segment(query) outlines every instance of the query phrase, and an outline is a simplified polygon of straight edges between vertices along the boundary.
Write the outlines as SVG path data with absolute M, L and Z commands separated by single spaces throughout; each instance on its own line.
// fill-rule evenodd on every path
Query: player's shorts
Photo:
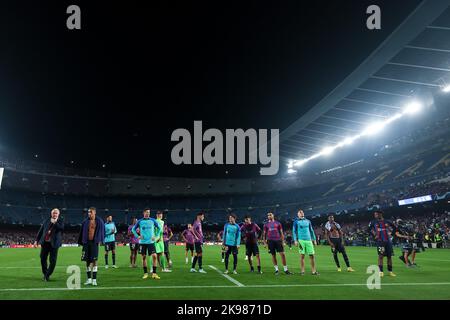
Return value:
M 195 242 L 194 245 L 195 251 L 197 254 L 202 253 L 203 249 L 202 251 L 202 243 L 198 242 Z
M 194 251 L 194 244 L 192 243 L 186 243 L 186 251 Z
M 137 252 L 139 249 L 139 244 L 137 243 L 130 243 L 130 251 L 133 252 Z
M 413 245 L 409 243 L 404 243 L 406 244 L 403 244 L 402 248 L 402 252 L 405 253 L 405 252 L 409 254 L 411 254 L 413 250 Z
M 150 243 L 152 244 L 139 244 L 139 253 L 142 255 L 151 255 L 155 253 L 156 253 L 155 243 Z
M 259 254 L 259 249 L 257 244 L 255 243 L 246 243 L 246 255 L 249 256 L 255 256 Z
M 345 253 L 345 248 L 343 244 L 342 245 L 342 240 L 339 238 L 330 238 L 330 239 L 334 246 L 334 249 L 332 246 L 331 249 L 332 253 Z
M 299 253 L 303 255 L 314 255 L 315 253 L 315 251 L 313 243 L 311 240 L 299 240 Z
M 388 241 L 386 242 L 379 242 L 381 241 L 377 242 L 377 249 L 378 255 L 383 256 L 389 257 L 393 256 L 393 248 L 392 243 Z
M 225 246 L 228 248 L 226 252 L 228 254 L 238 254 L 238 250 L 237 246 Z
M 105 250 L 106 252 L 110 251 L 115 250 L 116 244 L 115 242 L 106 242 L 104 246 L 105 246 Z
M 281 240 L 268 240 L 268 245 L 269 253 L 273 255 L 274 255 L 278 252 L 284 252 L 284 249 L 283 244 Z
M 169 253 L 169 241 L 164 241 L 164 253 Z
M 155 242 L 155 245 L 156 253 L 159 254 L 164 252 L 164 242 L 162 241 L 158 241 L 160 242 Z
M 88 241 L 88 243 L 83 245 L 81 260 L 84 261 L 88 262 L 90 263 L 98 260 L 98 256 L 99 246 L 95 242 L 91 240 L 92 241 Z

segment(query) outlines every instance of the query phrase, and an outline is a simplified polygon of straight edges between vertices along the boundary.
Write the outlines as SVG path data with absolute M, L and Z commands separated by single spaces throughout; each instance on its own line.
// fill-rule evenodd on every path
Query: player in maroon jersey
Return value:
M 275 270 L 275 275 L 278 275 L 279 273 L 276 255 L 277 251 L 281 257 L 284 270 L 285 274 L 290 275 L 291 273 L 288 269 L 284 252 L 284 248 L 283 244 L 284 240 L 284 236 L 283 229 L 281 223 L 275 220 L 272 212 L 267 213 L 268 222 L 264 224 L 263 233 L 263 237 L 265 244 L 268 248 L 271 255 Z
M 193 262 L 194 250 L 194 243 L 195 237 L 192 230 L 193 229 L 192 224 L 187 224 L 187 229 L 182 232 L 181 236 L 186 245 L 185 252 L 185 260 L 187 265 L 188 263 L 188 253 L 190 250 L 191 254 L 191 263 Z
M 251 216 L 247 215 L 244 219 L 244 224 L 242 224 L 241 229 L 242 236 L 245 238 L 246 250 L 246 256 L 248 257 L 248 261 L 250 266 L 251 272 L 254 272 L 254 267 L 252 261 L 252 255 L 256 257 L 258 273 L 262 274 L 260 258 L 258 244 L 258 239 L 261 234 L 261 230 L 259 226 L 251 221 Z

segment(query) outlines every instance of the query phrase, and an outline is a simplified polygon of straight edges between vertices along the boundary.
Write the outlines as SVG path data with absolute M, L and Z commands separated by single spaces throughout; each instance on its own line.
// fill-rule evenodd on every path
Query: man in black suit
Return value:
M 34 242 L 35 248 L 39 243 L 41 246 L 41 250 L 40 255 L 43 278 L 44 281 L 48 281 L 55 268 L 57 259 L 58 250 L 61 246 L 62 242 L 62 234 L 64 229 L 64 225 L 63 221 L 59 217 L 60 213 L 59 209 L 56 208 L 51 211 L 50 217 L 45 220 L 41 226 L 37 235 L 35 243 Z M 50 262 L 49 267 L 47 263 L 48 256 L 50 256 L 49 262 Z

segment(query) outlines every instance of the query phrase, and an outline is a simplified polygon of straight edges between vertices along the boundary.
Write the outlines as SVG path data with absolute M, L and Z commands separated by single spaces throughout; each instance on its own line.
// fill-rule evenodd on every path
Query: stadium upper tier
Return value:
M 450 197 L 450 147 L 447 134 L 422 141 L 409 137 L 414 143 L 407 148 L 396 149 L 395 142 L 372 156 L 345 167 L 337 168 L 314 174 L 316 181 L 306 186 L 293 187 L 287 190 L 264 192 L 254 192 L 217 195 L 163 196 L 117 195 L 91 192 L 87 190 L 78 194 L 42 192 L 42 176 L 11 171 L 7 174 L 9 182 L 5 184 L 0 193 L 0 218 L 5 222 L 39 223 L 52 207 L 61 208 L 68 224 L 77 224 L 82 220 L 88 207 L 94 205 L 103 216 L 107 211 L 115 216 L 116 221 L 125 222 L 132 216 L 140 216 L 142 209 L 148 207 L 154 210 L 166 210 L 170 215 L 170 223 L 182 224 L 190 222 L 197 211 L 206 211 L 210 223 L 222 223 L 227 212 L 234 211 L 240 216 L 250 212 L 256 221 L 261 221 L 269 210 L 275 212 L 280 220 L 287 220 L 293 217 L 298 208 L 302 208 L 308 216 L 336 212 L 371 209 L 376 206 L 391 207 L 399 205 L 397 200 L 427 195 L 431 195 L 436 200 Z M 34 177 L 36 181 L 23 181 L 22 177 Z M 24 182 L 30 187 L 24 192 Z M 396 141 L 403 146 L 405 141 Z M 58 183 L 57 176 L 53 183 Z
M 425 126 L 382 143 L 367 144 L 353 148 L 351 152 L 341 153 L 311 168 L 302 171 L 295 175 L 281 174 L 275 177 L 259 177 L 252 179 L 199 179 L 111 175 L 95 172 L 76 172 L 74 169 L 48 166 L 37 163 L 27 163 L 6 158 L 0 156 L 0 166 L 5 168 L 2 186 L 3 190 L 23 190 L 40 193 L 64 195 L 117 196 L 143 196 L 147 197 L 182 196 L 228 195 L 261 193 L 323 186 L 347 176 L 366 175 L 367 171 L 373 172 L 381 170 L 383 166 L 392 164 L 396 169 L 406 168 L 413 157 L 425 157 L 430 164 L 444 156 L 449 144 L 450 121 L 448 116 Z M 418 170 L 423 170 L 424 164 Z

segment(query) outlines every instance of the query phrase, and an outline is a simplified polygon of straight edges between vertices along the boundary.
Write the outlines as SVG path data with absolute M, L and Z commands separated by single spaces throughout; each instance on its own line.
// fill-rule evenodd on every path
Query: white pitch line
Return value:
M 239 287 L 244 287 L 244 285 L 238 281 L 231 277 L 223 273 L 215 267 L 211 265 L 209 265 L 210 268 L 214 270 L 227 279 L 238 286 Z
M 332 284 L 290 284 L 284 285 L 280 284 L 268 285 L 258 285 L 236 286 L 227 285 L 227 286 L 222 285 L 206 286 L 139 286 L 117 287 L 83 287 L 79 289 L 57 288 L 8 288 L 0 289 L 0 292 L 11 291 L 68 291 L 91 290 L 127 290 L 146 289 L 144 290 L 153 289 L 194 289 L 217 288 L 234 288 L 238 287 L 243 288 L 272 288 L 295 287 L 336 287 L 359 286 L 368 286 L 364 283 L 358 283 L 338 284 L 334 283 Z M 450 282 L 439 282 L 435 283 L 389 283 L 381 284 L 382 288 L 384 286 L 445 286 L 450 285 Z

